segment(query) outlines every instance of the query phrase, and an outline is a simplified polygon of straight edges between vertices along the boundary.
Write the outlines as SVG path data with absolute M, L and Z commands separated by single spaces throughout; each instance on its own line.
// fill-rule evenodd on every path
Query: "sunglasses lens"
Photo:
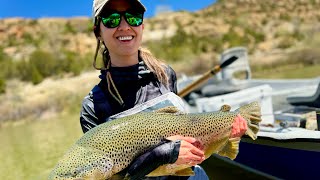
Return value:
M 114 13 L 106 17 L 101 17 L 101 20 L 105 27 L 106 26 L 108 28 L 113 28 L 119 26 L 121 19 L 121 15 L 118 13 Z
M 143 14 L 139 13 L 130 13 L 126 12 L 125 14 L 125 18 L 127 22 L 130 26 L 140 26 L 142 24 L 143 20 Z

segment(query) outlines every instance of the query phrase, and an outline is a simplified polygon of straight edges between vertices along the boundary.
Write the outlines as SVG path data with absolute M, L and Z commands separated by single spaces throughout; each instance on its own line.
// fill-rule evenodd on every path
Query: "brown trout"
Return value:
M 206 159 L 214 153 L 234 159 L 238 154 L 240 138 L 231 138 L 232 126 L 237 116 L 243 117 L 247 122 L 247 129 L 246 134 L 253 139 L 257 138 L 256 134 L 259 130 L 259 123 L 261 120 L 261 109 L 259 103 L 254 102 L 241 107 L 234 112 L 230 112 L 230 107 L 226 105 L 222 106 L 221 110 L 216 112 L 204 113 L 186 114 L 177 112 L 173 113 L 171 108 L 165 108 L 156 112 L 144 112 L 110 121 L 100 125 L 92 129 L 86 133 L 70 148 L 58 163 L 49 176 L 49 180 L 65 180 L 69 179 L 78 180 L 87 179 L 102 180 L 114 178 L 117 173 L 129 166 L 134 159 L 159 143 L 165 138 L 175 135 L 190 136 L 195 138 L 203 145 Z M 159 167 L 147 176 L 164 176 L 168 175 L 185 176 L 194 175 L 189 165 L 182 165 L 168 164 Z

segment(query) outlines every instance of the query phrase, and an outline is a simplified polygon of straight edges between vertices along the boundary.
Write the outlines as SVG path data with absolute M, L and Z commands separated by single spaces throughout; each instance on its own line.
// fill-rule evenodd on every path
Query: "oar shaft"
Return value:
M 215 67 L 211 70 L 207 72 L 202 76 L 200 78 L 193 82 L 185 88 L 181 90 L 178 94 L 178 96 L 183 97 L 190 93 L 190 92 L 204 84 L 210 77 L 220 71 L 220 66 L 217 66 Z
M 213 68 L 209 71 L 207 72 L 198 79 L 179 92 L 178 91 L 178 96 L 182 97 L 181 98 L 185 96 L 195 89 L 199 87 L 205 83 L 209 78 L 219 72 L 222 68 L 226 67 L 231 64 L 236 60 L 239 58 L 235 56 L 232 56 L 220 65 L 218 65 Z

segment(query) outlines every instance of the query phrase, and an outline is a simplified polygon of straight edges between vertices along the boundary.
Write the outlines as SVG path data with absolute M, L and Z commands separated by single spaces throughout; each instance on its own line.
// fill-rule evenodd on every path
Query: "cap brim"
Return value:
M 108 0 L 106 1 L 102 2 L 104 3 L 96 4 L 95 6 L 94 17 L 97 17 L 99 14 L 100 16 L 100 14 L 104 8 L 108 3 L 109 2 L 111 1 Z M 147 10 L 145 6 L 138 0 L 130 0 L 137 5 L 136 8 L 138 8 L 144 11 L 145 12 Z

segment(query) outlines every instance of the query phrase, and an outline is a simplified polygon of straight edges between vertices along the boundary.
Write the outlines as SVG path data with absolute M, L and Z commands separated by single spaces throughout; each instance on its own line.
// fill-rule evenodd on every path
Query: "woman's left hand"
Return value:
M 186 137 L 178 135 L 174 135 L 176 136 L 172 136 L 165 139 L 167 139 L 172 141 L 181 140 L 181 142 L 178 159 L 176 160 L 175 164 L 179 165 L 182 164 L 186 164 L 192 166 L 202 163 L 205 159 L 204 151 L 203 150 L 203 146 L 199 141 L 192 137 Z

